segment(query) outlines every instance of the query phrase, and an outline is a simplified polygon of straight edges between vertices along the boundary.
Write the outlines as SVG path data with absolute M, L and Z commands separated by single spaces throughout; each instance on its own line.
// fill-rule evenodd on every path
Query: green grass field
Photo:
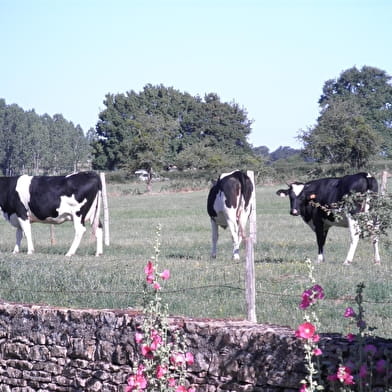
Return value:
M 86 232 L 76 256 L 69 259 L 64 256 L 74 236 L 71 222 L 55 227 L 56 245 L 50 246 L 50 225 L 33 224 L 33 233 L 36 252 L 33 256 L 26 255 L 26 242 L 22 243 L 23 254 L 11 255 L 16 231 L 2 219 L 0 223 L 0 299 L 8 301 L 38 303 L 70 307 L 113 308 L 141 308 L 145 264 L 154 253 L 157 225 L 161 225 L 159 269 L 169 268 L 172 276 L 163 287 L 162 294 L 163 301 L 168 303 L 170 314 L 194 317 L 223 318 L 246 318 L 244 283 L 244 250 L 240 263 L 231 259 L 231 239 L 228 231 L 220 231 L 218 258 L 210 260 L 210 223 L 206 211 L 207 190 L 174 193 L 166 192 L 139 195 L 134 184 L 108 184 L 111 246 L 104 249 L 104 255 L 98 258 L 94 257 L 95 245 L 90 229 Z M 315 259 L 317 251 L 314 233 L 298 218 L 288 214 L 288 200 L 275 196 L 277 187 L 257 187 L 257 241 L 255 252 L 257 319 L 259 323 L 286 325 L 296 328 L 302 321 L 303 313 L 298 307 L 302 291 L 310 285 L 305 258 Z M 382 266 L 373 266 L 370 240 L 361 240 L 352 266 L 342 266 L 348 247 L 349 235 L 347 229 L 331 228 L 325 249 L 326 263 L 315 265 L 314 275 L 318 283 L 324 288 L 326 296 L 320 307 L 321 332 L 357 332 L 343 316 L 345 308 L 354 304 L 356 285 L 365 282 L 365 317 L 369 326 L 377 327 L 375 335 L 392 338 L 392 288 L 390 251 L 381 245 Z

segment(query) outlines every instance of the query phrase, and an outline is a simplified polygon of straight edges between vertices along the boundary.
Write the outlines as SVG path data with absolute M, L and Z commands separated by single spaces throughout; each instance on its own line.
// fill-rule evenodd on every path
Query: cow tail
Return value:
M 102 192 L 100 189 L 97 193 L 96 198 L 95 209 L 92 221 L 92 231 L 95 236 L 96 232 L 97 228 L 101 226 L 100 217 L 102 201 Z
M 241 175 L 239 179 L 241 184 L 241 190 L 245 203 L 245 208 L 247 208 L 251 200 L 253 189 L 253 185 L 250 179 L 246 174 L 241 172 Z

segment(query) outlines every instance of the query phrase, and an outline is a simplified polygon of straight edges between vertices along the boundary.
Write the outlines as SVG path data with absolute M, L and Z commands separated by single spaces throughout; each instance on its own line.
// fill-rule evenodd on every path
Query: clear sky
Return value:
M 34 109 L 39 114 L 47 113 L 52 116 L 59 113 L 86 131 L 97 123 L 99 112 L 105 108 L 103 101 L 107 93 L 124 93 L 131 90 L 139 93 L 147 83 L 169 87 L 203 97 L 207 93 L 216 92 L 223 102 L 235 102 L 245 109 L 254 122 L 249 140 L 255 146 L 267 145 L 272 151 L 281 146 L 301 147 L 296 138 L 298 131 L 314 125 L 319 113 L 318 101 L 325 81 L 336 78 L 346 69 L 366 65 L 377 67 L 392 75 L 392 0 L 386 0 L 105 0 L 0 0 L 0 98 L 4 98 L 7 104 L 15 103 L 27 110 Z

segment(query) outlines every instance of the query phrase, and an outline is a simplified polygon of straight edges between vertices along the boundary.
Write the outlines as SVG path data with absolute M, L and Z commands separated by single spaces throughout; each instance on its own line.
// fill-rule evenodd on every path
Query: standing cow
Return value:
M 90 220 L 97 242 L 96 255 L 103 254 L 102 240 L 103 232 L 100 220 L 101 194 L 102 186 L 99 176 L 93 172 L 82 172 L 64 176 L 31 176 L 25 175 L 14 177 L 0 177 L 0 207 L 5 217 L 16 229 L 16 243 L 13 253 L 19 253 L 21 241 L 24 233 L 27 241 L 27 253 L 31 255 L 34 251 L 31 229 L 31 223 L 37 222 L 53 224 L 60 224 L 66 221 L 73 221 L 75 232 L 74 240 L 66 255 L 70 256 L 74 255 L 86 230 L 85 223 Z
M 365 194 L 369 192 L 378 192 L 378 187 L 377 180 L 373 177 L 366 173 L 360 173 L 337 178 L 327 178 L 315 180 L 305 183 L 295 182 L 290 185 L 289 189 L 276 191 L 278 196 L 289 196 L 290 200 L 290 214 L 296 216 L 300 215 L 316 234 L 318 249 L 318 262 L 324 262 L 324 257 L 323 250 L 329 229 L 333 226 L 349 227 L 351 239 L 349 250 L 346 258 L 344 264 L 351 264 L 360 236 L 359 228 L 355 218 L 355 213 L 366 211 L 368 207 L 367 202 L 358 207 L 357 211 L 347 214 L 344 219 L 336 219 L 331 211 L 331 207 L 335 204 L 341 202 L 345 196 L 351 193 L 356 193 Z M 378 247 L 378 237 L 374 235 L 372 239 L 374 250 L 374 263 L 380 264 L 380 257 Z
M 246 225 L 253 207 L 252 204 L 252 194 L 254 190 L 252 182 L 246 174 L 240 171 L 232 171 L 234 172 L 221 174 L 219 178 L 212 187 L 209 193 L 207 203 L 207 210 L 210 217 L 212 230 L 212 248 L 211 257 L 216 258 L 218 235 L 218 225 L 225 229 L 229 227 L 233 243 L 233 258 L 239 260 L 239 248 L 242 239 L 246 237 Z

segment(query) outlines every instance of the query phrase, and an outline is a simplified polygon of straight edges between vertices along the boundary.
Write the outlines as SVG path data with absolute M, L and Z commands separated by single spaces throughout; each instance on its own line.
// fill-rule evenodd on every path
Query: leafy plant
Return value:
M 318 390 L 322 390 L 325 388 L 320 384 L 319 375 L 319 370 L 316 368 L 314 359 L 323 353 L 318 346 L 318 342 L 320 337 L 316 332 L 320 325 L 320 323 L 315 308 L 317 305 L 318 300 L 322 300 L 324 297 L 324 291 L 322 287 L 316 283 L 313 274 L 314 267 L 308 258 L 306 262 L 309 274 L 309 278 L 313 286 L 305 290 L 302 294 L 302 299 L 299 307 L 304 310 L 304 323 L 300 325 L 296 331 L 296 336 L 304 340 L 305 364 L 307 372 L 305 379 L 301 381 L 301 392 L 312 392 Z
M 158 273 L 158 258 L 160 251 L 160 227 L 158 227 L 155 248 L 155 257 L 145 265 L 144 272 L 146 277 L 144 295 L 144 316 L 143 323 L 139 326 L 140 332 L 135 333 L 135 340 L 139 347 L 141 359 L 133 369 L 133 373 L 129 376 L 125 392 L 139 391 L 154 392 L 160 391 L 165 392 L 196 392 L 193 387 L 186 388 L 186 366 L 192 364 L 194 360 L 192 353 L 186 351 L 186 344 L 180 329 L 171 329 L 168 323 L 168 312 L 167 305 L 162 304 L 162 300 L 159 293 L 161 289 L 161 283 L 170 278 L 170 272 L 167 268 Z

